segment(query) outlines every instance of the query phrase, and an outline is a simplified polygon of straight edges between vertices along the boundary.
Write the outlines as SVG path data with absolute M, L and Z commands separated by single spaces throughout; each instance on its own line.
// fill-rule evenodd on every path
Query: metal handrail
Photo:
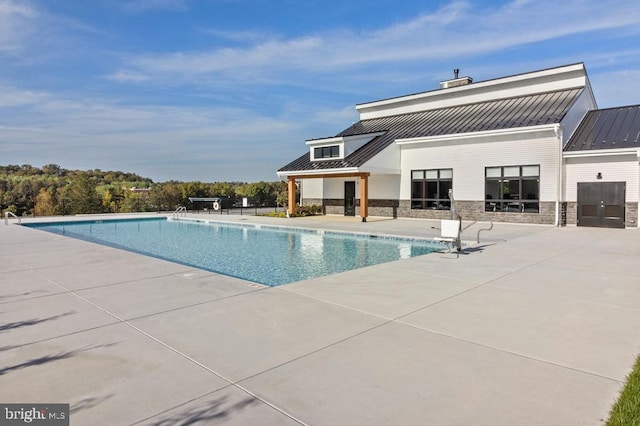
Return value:
M 186 216 L 187 212 L 187 208 L 184 206 L 178 206 L 174 212 L 173 213 L 173 218 L 178 218 L 180 215 L 185 216 Z
M 492 229 L 494 225 L 492 220 L 490 220 L 490 227 L 488 228 L 482 228 L 478 230 L 477 237 L 477 243 L 480 243 L 480 232 L 483 231 L 487 231 L 492 230 Z
M 9 223 L 9 217 L 10 215 L 18 219 L 18 224 L 22 225 L 21 224 L 21 218 L 12 212 L 9 211 L 5 211 L 5 225 L 8 225 Z

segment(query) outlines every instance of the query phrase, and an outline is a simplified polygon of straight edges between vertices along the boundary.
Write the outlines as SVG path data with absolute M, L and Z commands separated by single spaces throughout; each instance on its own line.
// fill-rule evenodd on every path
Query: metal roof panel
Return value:
M 430 110 L 362 120 L 352 125 L 335 136 L 347 136 L 384 131 L 386 133 L 375 138 L 352 153 L 345 160 L 327 161 L 310 161 L 310 155 L 307 153 L 283 167 L 278 171 L 295 171 L 340 168 L 347 167 L 359 167 L 392 143 L 397 139 L 446 135 L 513 128 L 559 123 L 584 89 L 576 88 L 565 90 L 515 97 Z
M 589 111 L 580 124 L 565 147 L 564 151 L 602 150 L 621 148 L 640 148 L 640 105 L 629 106 Z

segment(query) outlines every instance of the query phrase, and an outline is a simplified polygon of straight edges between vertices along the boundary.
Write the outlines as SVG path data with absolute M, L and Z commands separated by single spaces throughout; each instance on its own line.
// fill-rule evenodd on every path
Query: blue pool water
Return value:
M 165 218 L 148 219 L 88 221 L 28 224 L 30 227 L 119 248 L 271 286 L 278 285 L 425 254 L 440 250 L 442 246 L 420 240 L 367 236 L 345 233 L 214 222 L 197 222 L 189 220 L 169 220 Z

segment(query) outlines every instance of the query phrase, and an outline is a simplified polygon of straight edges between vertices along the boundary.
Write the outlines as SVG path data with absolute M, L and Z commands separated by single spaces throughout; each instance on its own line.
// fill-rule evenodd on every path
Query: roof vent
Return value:
M 454 71 L 454 79 L 440 82 L 440 89 L 444 89 L 449 88 L 470 84 L 473 82 L 472 78 L 467 76 L 463 77 L 459 77 L 459 72 L 460 70 L 456 68 Z

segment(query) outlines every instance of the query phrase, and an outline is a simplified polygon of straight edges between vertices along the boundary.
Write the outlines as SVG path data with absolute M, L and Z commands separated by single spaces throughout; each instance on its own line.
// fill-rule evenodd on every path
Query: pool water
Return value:
M 221 222 L 182 220 L 171 220 L 164 217 L 149 219 L 86 221 L 47 223 L 33 223 L 28 226 L 42 230 L 115 247 L 267 285 L 274 286 L 425 254 L 440 250 L 442 246 L 424 240 L 381 237 L 326 231 L 306 230 L 258 225 L 233 224 Z

